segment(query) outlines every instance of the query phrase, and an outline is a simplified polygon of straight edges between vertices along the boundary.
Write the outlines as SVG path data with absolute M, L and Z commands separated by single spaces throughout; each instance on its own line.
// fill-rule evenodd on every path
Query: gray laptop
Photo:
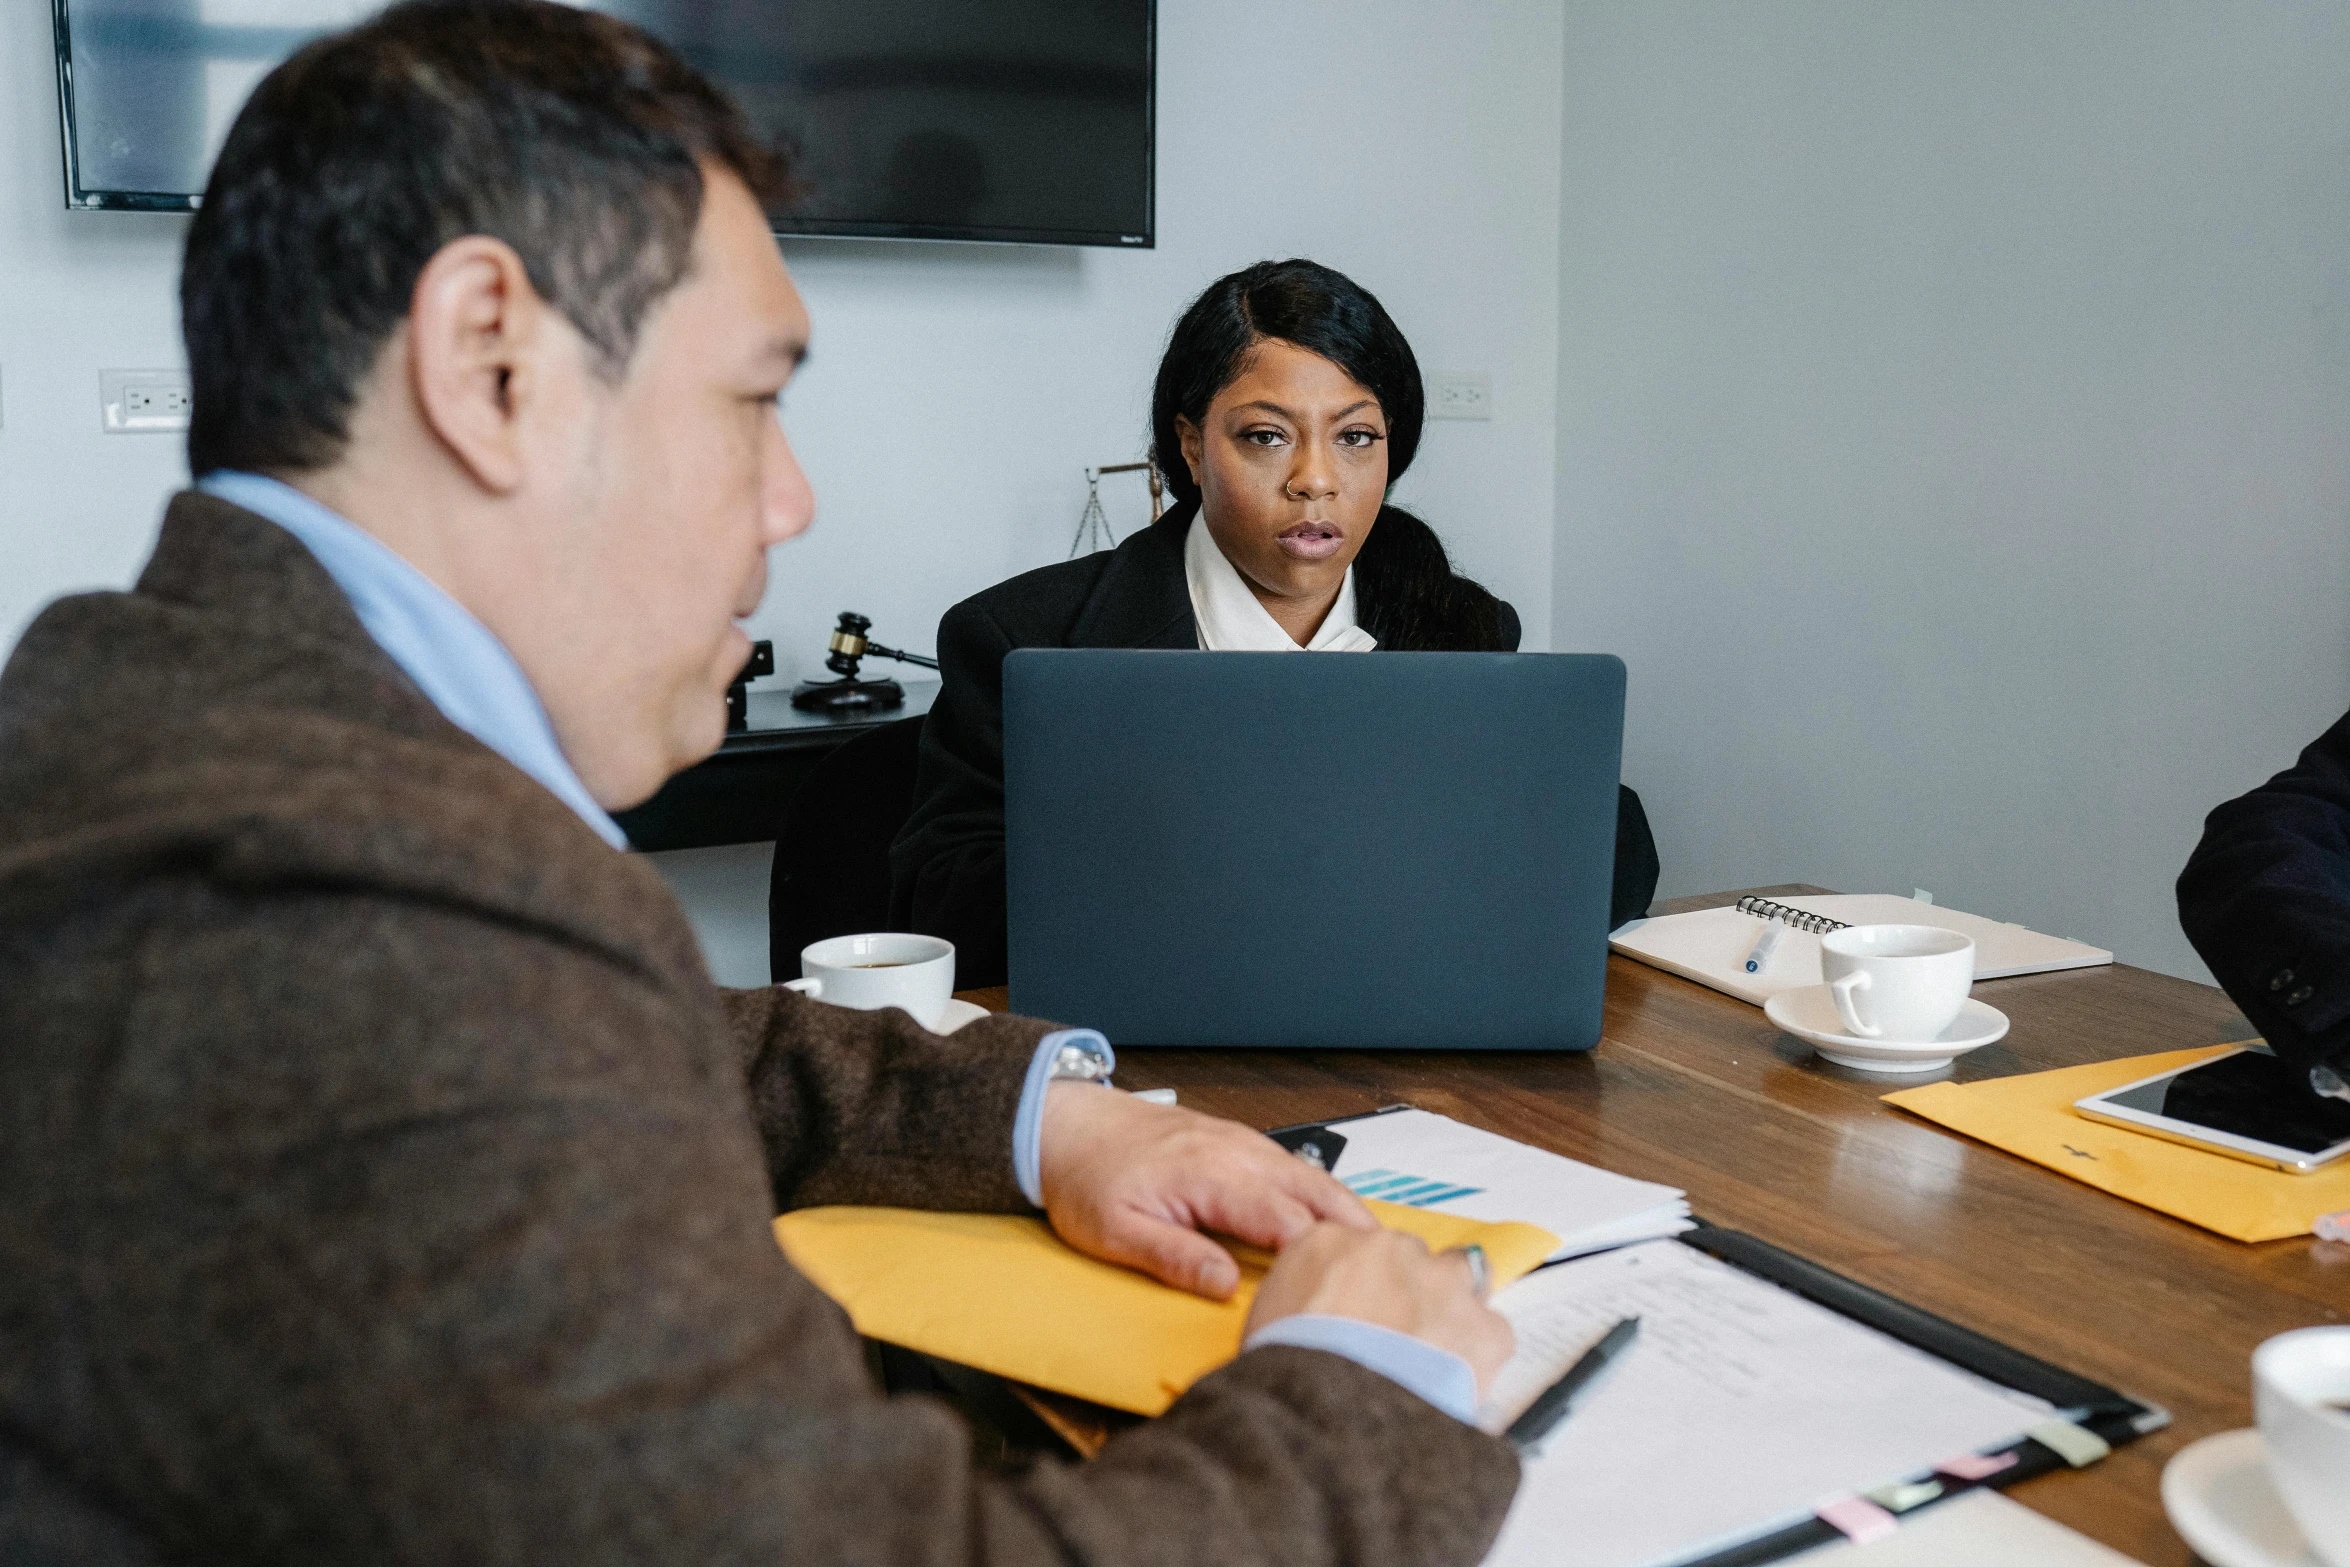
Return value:
M 1614 656 L 1464 653 L 1332 655 L 1033 649 L 1013 652 L 1003 666 L 1010 992 L 1015 1011 L 1100 1028 L 1115 1044 L 1307 1048 L 1588 1049 L 1600 1038 L 1626 672 Z

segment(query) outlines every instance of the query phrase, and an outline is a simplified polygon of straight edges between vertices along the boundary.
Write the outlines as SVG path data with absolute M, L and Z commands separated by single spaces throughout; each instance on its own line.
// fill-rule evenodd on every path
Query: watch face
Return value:
M 1076 1044 L 1064 1044 L 1059 1049 L 1055 1058 L 1052 1075 L 1056 1079 L 1094 1080 L 1107 1075 L 1107 1063 L 1100 1053 Z

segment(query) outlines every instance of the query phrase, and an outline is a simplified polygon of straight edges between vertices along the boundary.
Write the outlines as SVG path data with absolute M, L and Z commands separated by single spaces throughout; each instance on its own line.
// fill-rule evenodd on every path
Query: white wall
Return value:
M 178 437 L 100 433 L 99 368 L 178 368 L 184 363 L 177 328 L 176 271 L 185 218 L 129 214 L 68 214 L 63 205 L 51 24 L 46 5 L 0 4 L 0 657 L 42 602 L 72 588 L 126 585 L 147 553 L 163 496 L 186 479 Z
M 1552 618 L 1561 0 L 1487 0 L 1473 8 L 1361 0 L 1190 0 L 1160 7 L 1158 248 L 1151 252 L 801 241 L 785 247 L 816 319 L 816 351 L 785 417 L 820 497 L 816 531 L 781 551 L 755 633 L 776 639 L 780 681 L 814 671 L 833 615 L 845 607 L 871 614 L 882 641 L 928 652 L 939 615 L 954 601 L 1014 572 L 1063 558 L 1084 504 L 1080 469 L 1142 454 L 1149 379 L 1172 316 L 1214 276 L 1270 255 L 1306 254 L 1350 272 L 1384 299 L 1429 369 L 1490 372 L 1497 416 L 1489 423 L 1434 423 L 1398 496 L 1431 518 L 1466 568 L 1518 605 L 1536 647 Z M 180 363 L 172 293 L 183 220 L 62 211 L 47 8 L 17 3 L 0 16 L 0 651 L 42 602 L 65 590 L 126 582 L 145 553 L 163 496 L 184 478 L 176 438 L 98 434 L 96 370 Z M 706 851 L 670 867 L 723 974 L 752 980 L 744 953 L 764 953 L 764 850 Z M 1139 481 L 1111 479 L 1104 496 L 1120 535 L 1148 515 Z
M 2287 764 L 2350 700 L 2350 7 L 2247 0 L 2026 0 L 1946 6 L 1878 0 L 1571 0 L 1565 51 L 1556 647 L 1617 650 L 1632 668 L 1627 775 L 1646 797 L 1663 850 L 1666 893 L 1799 879 L 1859 890 L 1931 889 L 1946 903 L 2110 945 L 2127 961 L 2206 978 L 2177 929 L 2171 886 L 2209 808 Z

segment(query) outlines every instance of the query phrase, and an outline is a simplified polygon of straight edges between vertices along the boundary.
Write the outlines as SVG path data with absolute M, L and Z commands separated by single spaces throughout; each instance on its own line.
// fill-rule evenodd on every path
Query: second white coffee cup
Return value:
M 899 1007 L 926 1029 L 935 1029 L 943 1018 L 954 990 L 955 948 L 943 938 L 907 933 L 869 933 L 828 938 L 805 947 L 801 954 L 803 978 L 784 982 L 784 987 L 833 1005 L 862 1010 Z
M 2350 1326 L 2325 1326 L 2288 1332 L 2263 1342 L 2253 1355 L 2255 1410 L 2274 1486 L 2317 1556 L 2331 1567 L 2350 1567 Z
M 1974 980 L 1974 941 L 1958 932 L 1919 924 L 1856 925 L 1821 937 L 1821 967 L 1843 1025 L 1854 1037 L 1895 1042 L 1931 1041 L 1956 1017 Z

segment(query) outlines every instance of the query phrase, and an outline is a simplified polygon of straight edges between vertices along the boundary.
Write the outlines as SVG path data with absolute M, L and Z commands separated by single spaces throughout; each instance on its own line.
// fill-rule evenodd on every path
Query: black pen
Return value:
M 1523 1453 L 1538 1444 L 1569 1411 L 1575 1400 L 1597 1380 L 1633 1341 L 1641 1323 L 1637 1316 L 1620 1320 L 1572 1365 L 1556 1382 L 1539 1395 L 1509 1427 L 1504 1436 Z

